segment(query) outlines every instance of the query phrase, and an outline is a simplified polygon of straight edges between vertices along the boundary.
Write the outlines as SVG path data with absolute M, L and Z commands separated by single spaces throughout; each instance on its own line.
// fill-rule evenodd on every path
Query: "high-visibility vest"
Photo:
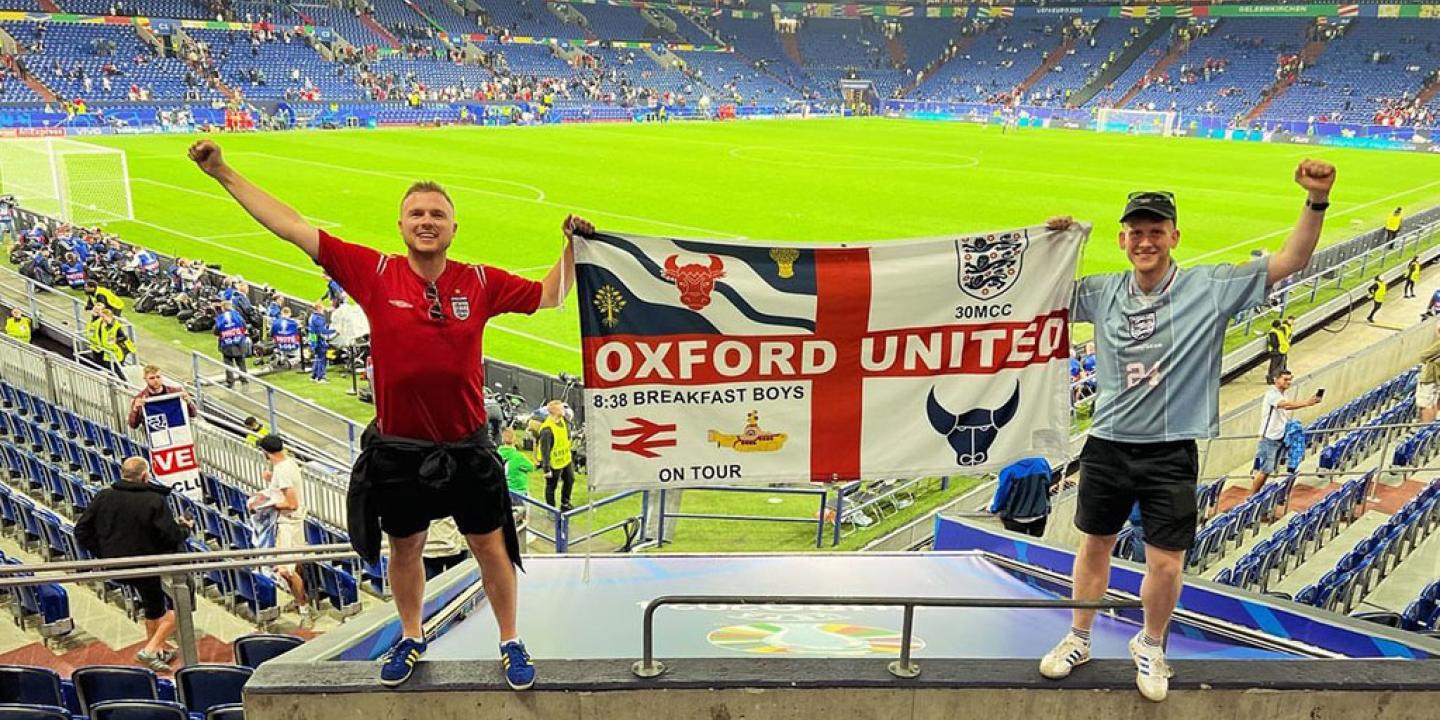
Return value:
M 1276 338 L 1276 345 L 1278 353 L 1282 354 L 1288 354 L 1290 347 L 1290 340 L 1288 334 L 1283 328 L 1277 329 L 1272 329 L 1268 332 Z
M 7 318 L 5 330 L 7 335 L 13 337 L 22 342 L 29 343 L 32 337 L 32 324 L 30 318 L 21 316 L 23 317 L 17 319 L 13 317 Z
M 120 363 L 135 349 L 127 336 L 122 346 L 119 336 L 123 328 L 119 322 L 115 321 L 108 324 L 100 323 L 98 338 L 100 349 L 110 361 Z
M 1374 288 L 1372 296 L 1375 303 L 1383 303 L 1386 297 L 1387 287 L 1386 283 L 1377 280 L 1371 287 Z
M 1402 218 L 1400 214 L 1392 214 L 1386 219 L 1385 228 L 1390 231 L 1396 232 L 1400 229 Z
M 1421 268 L 1419 262 L 1412 262 L 1409 267 L 1408 278 L 1411 282 L 1418 282 L 1420 278 L 1420 272 Z
M 556 469 L 563 468 L 571 464 L 571 445 L 567 426 L 563 419 L 557 421 L 554 416 L 550 416 L 541 424 L 541 431 L 548 427 L 552 431 L 553 443 L 551 447 L 549 467 Z
M 96 290 L 91 296 L 92 301 L 101 302 L 109 306 L 112 310 L 119 311 L 124 310 L 124 302 L 112 291 L 102 286 L 97 286 Z
M 91 353 L 103 353 L 102 331 L 103 320 L 97 316 L 86 325 L 86 339 L 88 344 L 88 348 Z

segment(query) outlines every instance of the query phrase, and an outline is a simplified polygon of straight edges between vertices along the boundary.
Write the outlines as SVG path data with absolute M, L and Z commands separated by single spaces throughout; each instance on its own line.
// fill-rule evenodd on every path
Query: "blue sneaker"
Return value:
M 406 637 L 399 640 L 382 658 L 383 662 L 380 675 L 380 683 L 387 687 L 395 687 L 409 679 L 413 672 L 415 665 L 423 655 L 428 646 L 425 642 Z
M 533 685 L 535 676 L 535 669 L 522 641 L 514 640 L 500 646 L 501 656 L 501 661 L 507 683 L 511 689 L 519 691 L 528 689 Z

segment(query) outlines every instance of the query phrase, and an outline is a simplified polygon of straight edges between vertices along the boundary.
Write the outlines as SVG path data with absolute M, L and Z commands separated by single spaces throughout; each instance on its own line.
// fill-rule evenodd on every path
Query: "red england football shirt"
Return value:
M 493 267 L 450 261 L 435 284 L 443 319 L 431 318 L 431 301 L 426 298 L 427 283 L 411 269 L 405 256 L 383 254 L 373 248 L 345 242 L 320 230 L 318 262 L 365 311 L 371 326 L 372 379 L 381 433 L 429 441 L 454 442 L 485 426 L 486 414 L 484 408 L 483 331 L 488 318 L 507 312 L 531 314 L 539 307 L 542 284 Z

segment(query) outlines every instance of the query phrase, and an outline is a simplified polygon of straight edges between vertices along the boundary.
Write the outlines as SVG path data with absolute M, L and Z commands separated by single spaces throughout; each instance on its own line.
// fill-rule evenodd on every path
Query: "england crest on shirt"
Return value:
M 463 321 L 467 319 L 470 315 L 470 307 L 468 299 L 465 295 L 456 295 L 451 297 L 451 304 L 452 314 L 455 319 Z
M 1156 313 L 1152 311 L 1127 316 L 1130 336 L 1134 341 L 1142 341 L 1147 339 L 1153 335 L 1156 324 Z

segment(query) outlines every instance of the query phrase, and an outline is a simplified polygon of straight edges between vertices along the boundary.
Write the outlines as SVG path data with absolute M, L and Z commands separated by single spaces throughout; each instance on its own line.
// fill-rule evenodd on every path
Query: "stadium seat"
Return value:
M 41 705 L 31 705 L 3 703 L 0 707 L 0 720 L 73 720 L 69 712 L 64 707 Z
M 179 698 L 189 712 L 203 714 L 215 706 L 241 703 L 243 687 L 253 672 L 250 668 L 225 665 L 195 665 L 178 670 L 175 677 Z
M 253 669 L 257 668 L 261 664 L 303 644 L 305 639 L 291 635 L 265 634 L 253 634 L 237 638 L 233 644 L 234 651 L 237 664 Z
M 65 702 L 60 677 L 55 671 L 41 667 L 5 665 L 0 667 L 0 703 L 64 706 Z
M 90 720 L 190 720 L 190 716 L 185 707 L 173 701 L 151 700 L 117 700 L 100 703 L 91 708 L 89 715 Z
M 243 704 L 236 703 L 213 706 L 204 716 L 204 720 L 244 720 Z
M 88 715 L 98 703 L 120 700 L 142 700 L 153 701 L 159 698 L 155 673 L 147 668 L 128 666 L 100 666 L 78 667 L 72 674 L 71 679 L 74 684 L 81 712 Z

